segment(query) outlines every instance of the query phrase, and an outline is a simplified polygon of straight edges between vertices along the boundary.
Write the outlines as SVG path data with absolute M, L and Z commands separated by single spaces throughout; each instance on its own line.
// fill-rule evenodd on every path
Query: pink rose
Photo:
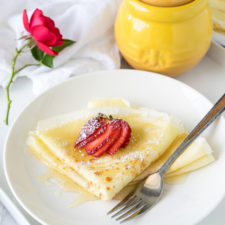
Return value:
M 35 41 L 36 41 L 39 48 L 46 53 L 55 57 L 58 53 L 50 48 L 50 47 L 57 46 L 64 44 L 64 41 L 61 34 L 59 30 L 55 25 L 54 21 L 48 17 L 44 16 L 42 11 L 38 9 L 36 9 L 33 13 L 31 17 L 30 22 L 28 20 L 27 12 L 25 9 L 23 12 L 23 23 L 25 28 L 31 35 Z

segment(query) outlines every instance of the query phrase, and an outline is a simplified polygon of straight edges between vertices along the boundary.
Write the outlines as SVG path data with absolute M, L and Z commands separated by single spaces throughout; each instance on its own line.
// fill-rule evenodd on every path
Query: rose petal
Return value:
M 50 30 L 54 30 L 55 29 L 55 25 L 54 21 L 50 18 L 49 17 L 45 17 L 46 21 L 46 25 Z
M 49 46 L 53 46 L 56 42 L 57 39 L 56 38 L 55 34 L 48 30 L 49 29 L 43 26 L 36 26 L 32 28 L 31 29 L 31 34 L 34 38 L 36 41 L 41 42 Z
M 44 25 L 45 25 L 45 17 L 43 16 L 43 12 L 41 10 L 37 9 L 33 12 L 33 13 L 30 20 L 30 28 L 37 26 Z
M 46 45 L 40 42 L 37 42 L 38 47 L 43 51 L 48 54 L 54 56 L 58 55 L 58 53 L 54 51 Z
M 59 46 L 63 44 L 64 44 L 64 40 L 57 40 L 55 44 L 51 46 Z
M 62 40 L 62 36 L 58 28 L 55 28 L 54 31 L 55 34 L 58 39 Z
M 25 29 L 29 32 L 30 32 L 29 29 L 30 29 L 29 26 L 29 22 L 26 9 L 24 9 L 23 14 L 23 22 Z
M 54 21 L 49 18 L 48 17 L 46 21 L 49 21 L 47 22 L 48 26 L 48 29 L 53 33 L 54 33 L 57 39 L 57 41 L 60 41 L 61 45 L 63 40 L 63 39 L 59 29 L 56 27 L 55 28 L 55 24 Z M 54 46 L 56 46 L 55 44 Z

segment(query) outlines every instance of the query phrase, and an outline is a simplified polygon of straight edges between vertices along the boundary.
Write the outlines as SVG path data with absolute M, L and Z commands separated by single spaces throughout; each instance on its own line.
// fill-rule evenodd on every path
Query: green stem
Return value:
M 6 91 L 7 103 L 8 101 L 7 105 L 7 109 L 5 121 L 6 125 L 8 125 L 8 121 L 10 108 L 12 101 L 10 98 L 10 94 L 9 93 L 10 87 L 16 74 L 21 71 L 21 70 L 26 67 L 23 67 L 19 69 L 20 70 L 15 71 L 15 67 L 16 61 L 18 57 L 25 47 L 27 47 L 30 43 L 31 39 L 29 39 L 27 43 L 22 46 L 19 50 L 17 48 L 16 51 L 16 55 L 13 57 L 11 70 L 12 72 L 11 71 L 11 76 L 9 81 L 6 87 Z
M 21 71 L 22 70 L 26 68 L 26 67 L 33 66 L 40 66 L 40 64 L 27 64 L 25 65 L 19 69 L 14 72 L 15 74 L 15 75 Z

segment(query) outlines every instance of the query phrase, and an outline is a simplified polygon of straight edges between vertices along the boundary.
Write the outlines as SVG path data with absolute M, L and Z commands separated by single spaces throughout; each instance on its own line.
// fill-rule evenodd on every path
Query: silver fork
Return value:
M 189 145 L 225 110 L 225 93 L 212 108 L 205 116 L 189 134 L 176 150 L 170 157 L 157 172 L 150 175 L 141 182 L 134 191 L 130 193 L 120 202 L 112 209 L 106 214 L 117 212 L 111 216 L 116 218 L 116 220 L 120 220 L 121 223 L 129 220 L 137 216 L 142 214 L 154 206 L 159 200 L 162 193 L 164 184 L 163 179 L 166 172 L 171 165 L 180 154 L 184 152 L 188 145 Z

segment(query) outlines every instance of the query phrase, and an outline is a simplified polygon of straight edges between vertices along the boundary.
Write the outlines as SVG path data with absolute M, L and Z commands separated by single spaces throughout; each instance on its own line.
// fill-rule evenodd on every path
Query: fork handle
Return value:
M 187 147 L 189 145 L 209 126 L 225 109 L 225 92 L 223 95 L 211 109 L 205 116 L 189 134 L 176 150 L 163 165 L 158 171 L 163 177 L 165 173 L 171 165 L 184 151 Z

